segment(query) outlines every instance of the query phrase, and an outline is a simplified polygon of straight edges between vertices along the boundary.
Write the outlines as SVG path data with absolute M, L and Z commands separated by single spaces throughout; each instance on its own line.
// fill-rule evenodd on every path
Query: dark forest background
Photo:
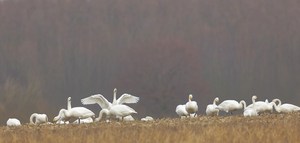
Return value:
M 259 100 L 278 98 L 300 106 L 300 27 L 300 0 L 278 0 L 268 1 L 254 0 L 250 1 L 228 0 L 219 0 L 215 1 L 199 0 L 186 1 L 178 0 L 69 0 L 1 0 L 0 5 L 0 120 L 3 125 L 9 117 L 17 117 L 23 122 L 29 122 L 29 117 L 33 112 L 46 113 L 52 119 L 58 112 L 60 108 L 66 108 L 67 97 L 71 96 L 73 106 L 81 106 L 80 99 L 94 94 L 101 93 L 111 101 L 114 87 L 118 88 L 118 96 L 124 93 L 129 93 L 140 97 L 140 102 L 135 105 L 129 105 L 138 111 L 137 117 L 149 115 L 155 117 L 176 117 L 175 107 L 186 102 L 189 93 L 193 94 L 199 106 L 199 113 L 203 115 L 206 107 L 217 96 L 222 100 L 228 99 L 245 100 L 249 103 L 253 94 L 257 95 Z M 98 113 L 99 109 L 98 105 L 85 106 Z

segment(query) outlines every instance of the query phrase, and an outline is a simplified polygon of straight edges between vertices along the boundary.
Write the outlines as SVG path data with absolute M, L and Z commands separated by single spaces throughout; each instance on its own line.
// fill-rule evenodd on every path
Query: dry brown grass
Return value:
M 131 122 L 115 122 L 107 123 L 103 122 L 90 124 L 76 125 L 41 125 L 39 126 L 25 125 L 21 127 L 0 127 L 0 143 L 15 142 L 20 142 L 24 143 L 29 142 L 33 143 L 62 142 L 87 142 L 91 143 L 96 142 L 104 142 L 111 143 L 115 142 L 130 143 L 139 143 L 143 142 L 156 143 L 165 142 L 178 143 L 191 142 L 195 143 L 208 142 L 231 142 L 229 143 L 251 142 L 255 143 L 260 142 L 268 143 L 269 142 L 275 143 L 276 142 L 300 142 L 300 130 L 299 113 L 292 114 L 280 114 L 264 115 L 257 117 L 246 118 L 241 116 L 213 117 L 202 116 L 192 119 L 162 119 L 151 122 L 143 122 L 139 121 Z

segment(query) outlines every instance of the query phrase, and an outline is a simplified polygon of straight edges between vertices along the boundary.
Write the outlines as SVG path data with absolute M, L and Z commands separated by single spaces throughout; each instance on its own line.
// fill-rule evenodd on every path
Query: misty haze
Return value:
M 284 102 L 300 105 L 300 16 L 300 4 L 297 0 L 285 1 L 238 1 L 234 0 L 220 1 L 212 1 L 198 0 L 194 1 L 170 0 L 150 0 L 146 1 L 134 0 L 4 0 L 0 2 L 0 122 L 3 126 L 9 117 L 17 117 L 23 122 L 28 122 L 30 115 L 35 112 L 47 113 L 49 119 L 53 119 L 61 108 L 66 108 L 67 97 L 72 97 L 72 106 L 85 106 L 98 114 L 100 109 L 98 105 L 82 105 L 80 99 L 96 94 L 102 94 L 111 102 L 114 88 L 118 89 L 117 96 L 127 93 L 140 97 L 140 102 L 130 105 L 139 113 L 133 117 L 139 118 L 150 115 L 156 118 L 177 117 L 175 109 L 178 104 L 187 103 L 189 94 L 193 94 L 193 100 L 198 102 L 199 109 L 198 114 L 205 114 L 206 105 L 211 103 L 215 97 L 219 97 L 221 101 L 227 99 L 245 100 L 250 103 L 252 95 L 257 95 L 259 100 L 279 98 Z

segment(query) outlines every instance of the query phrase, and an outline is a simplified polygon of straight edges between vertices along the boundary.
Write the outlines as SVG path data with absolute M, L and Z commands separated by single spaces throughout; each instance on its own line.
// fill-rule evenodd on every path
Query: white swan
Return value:
M 178 105 L 176 108 L 175 113 L 176 111 L 177 115 L 179 115 L 180 118 L 187 117 L 189 115 L 185 108 L 185 105 Z
M 216 97 L 213 102 L 213 104 L 211 104 L 207 105 L 206 111 L 206 115 L 211 116 L 218 116 L 219 114 L 219 109 L 215 108 L 217 107 L 216 103 L 219 102 L 219 98 L 217 97 Z
M 109 109 L 102 109 L 99 113 L 99 117 L 95 119 L 95 121 L 99 121 L 103 118 L 103 114 L 104 114 L 108 117 L 112 116 L 112 115 L 116 117 L 121 117 L 121 120 L 124 120 L 124 116 L 125 117 L 132 114 L 136 114 L 137 112 L 133 109 L 126 105 L 120 104 L 119 104 L 111 106 Z
M 62 109 L 59 111 L 59 115 L 55 117 L 53 121 L 56 122 L 60 120 L 68 121 L 72 118 L 79 119 L 79 123 L 80 125 L 80 120 L 83 119 L 91 117 L 95 117 L 95 114 L 90 110 L 84 107 L 76 107 L 72 108 L 71 105 L 71 97 L 68 97 L 68 107 L 67 105 L 68 110 L 64 109 Z
M 243 113 L 244 117 L 257 116 L 258 116 L 258 114 L 256 110 L 256 109 L 251 108 L 247 108 L 246 106 L 246 102 L 242 102 L 244 108 L 244 112 Z
M 146 122 L 150 121 L 154 121 L 153 117 L 149 116 L 145 116 L 147 117 L 141 119 L 141 121 L 145 121 Z
M 252 108 L 256 110 L 258 114 L 266 112 L 273 112 L 273 105 L 276 103 L 272 102 L 269 103 L 267 99 L 264 101 L 255 101 L 257 98 L 257 96 L 253 95 L 252 98 L 252 105 L 251 103 L 248 107 L 247 105 L 247 108 Z
M 53 121 L 55 122 L 61 120 L 67 121 L 71 119 L 71 118 L 78 119 L 80 124 L 80 120 L 83 119 L 91 117 L 94 117 L 95 115 L 92 111 L 86 108 L 82 107 L 75 107 L 73 108 L 69 109 L 71 110 L 62 109 L 59 111 L 59 115 L 55 117 Z
M 126 94 L 126 93 L 122 95 L 122 96 L 117 99 L 116 100 L 116 95 L 117 89 L 115 88 L 113 92 L 113 103 L 109 102 L 104 96 L 100 94 L 92 95 L 88 97 L 81 99 L 82 104 L 86 105 L 91 104 L 98 104 L 102 109 L 106 109 L 110 110 L 111 107 L 116 105 L 120 105 L 124 103 L 130 104 L 128 103 L 137 103 L 139 101 L 139 97 L 134 96 L 132 95 Z M 129 116 L 131 117 L 127 117 L 124 119 L 124 117 L 118 117 L 118 116 L 115 118 L 122 118 L 125 120 L 130 120 L 134 119 L 130 114 Z
M 274 104 L 276 105 L 274 106 L 276 111 L 280 113 L 285 113 L 298 112 L 300 111 L 300 107 L 297 106 L 292 104 L 287 103 L 283 104 L 281 104 L 281 100 L 279 99 L 274 99 L 273 101 L 274 103 L 278 102 L 278 105 Z
M 21 124 L 19 120 L 15 118 L 9 118 L 6 123 L 8 127 L 9 126 L 21 126 Z
M 185 104 L 185 108 L 186 110 L 189 114 L 189 116 L 192 116 L 190 114 L 194 114 L 195 117 L 196 115 L 197 110 L 198 112 L 198 106 L 196 101 L 192 101 L 193 96 L 192 95 L 191 93 L 189 96 L 189 101 Z
M 40 124 L 47 123 L 48 122 L 48 118 L 46 114 L 42 114 L 34 113 L 30 116 L 30 124 Z M 35 118 L 35 122 L 34 120 Z
M 244 100 L 242 100 L 239 102 L 238 102 L 234 100 L 226 100 L 224 101 L 217 106 L 216 108 L 222 111 L 226 111 L 224 112 L 232 114 L 232 112 L 238 110 L 243 109 L 243 102 L 246 104 Z

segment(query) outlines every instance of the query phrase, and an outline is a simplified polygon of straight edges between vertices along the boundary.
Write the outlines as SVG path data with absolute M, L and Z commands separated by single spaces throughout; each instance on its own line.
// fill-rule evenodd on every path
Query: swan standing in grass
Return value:
M 196 101 L 192 101 L 193 96 L 192 95 L 191 93 L 189 96 L 189 101 L 185 104 L 185 108 L 186 110 L 189 114 L 190 117 L 192 113 L 193 115 L 194 113 L 194 118 L 196 115 L 197 110 L 198 112 L 198 106 Z
M 213 102 L 213 104 L 211 104 L 207 105 L 206 111 L 206 115 L 211 116 L 218 116 L 219 114 L 219 109 L 217 109 L 217 107 L 216 103 L 219 102 L 219 98 L 217 97 L 216 97 Z
M 68 121 L 72 118 L 77 119 L 79 119 L 79 123 L 80 125 L 80 120 L 83 119 L 91 117 L 95 117 L 95 114 L 90 110 L 86 108 L 82 107 L 76 107 L 72 108 L 70 110 L 62 109 L 59 111 L 59 115 L 55 117 L 53 121 L 56 122 L 60 120 Z
M 56 122 L 61 120 L 68 121 L 72 118 L 77 119 L 79 119 L 79 123 L 80 125 L 80 120 L 83 119 L 91 117 L 95 117 L 95 114 L 90 110 L 84 107 L 76 107 L 72 108 L 71 105 L 71 97 L 68 98 L 68 104 L 67 102 L 68 106 L 68 110 L 64 109 L 62 109 L 59 111 L 59 115 L 55 117 L 53 121 Z
M 46 114 L 42 114 L 34 113 L 30 116 L 30 124 L 39 124 L 48 123 L 48 118 Z
M 99 113 L 99 117 L 95 119 L 95 121 L 99 121 L 103 118 L 103 114 L 104 116 L 105 114 L 108 119 L 110 116 L 118 117 L 121 117 L 121 120 L 124 120 L 124 116 L 125 117 L 132 114 L 137 114 L 137 112 L 133 109 L 126 105 L 120 104 L 116 105 L 111 106 L 109 109 L 102 109 Z
M 179 105 L 177 106 L 175 112 L 176 110 L 177 116 L 178 114 L 180 118 L 183 118 L 188 116 L 189 115 L 185 108 L 185 105 Z
M 274 105 L 276 112 L 281 113 L 285 113 L 298 112 L 300 111 L 300 107 L 297 106 L 292 104 L 287 103 L 283 104 L 281 104 L 281 100 L 279 99 L 274 99 L 273 101 L 274 103 L 278 102 L 278 105 L 275 104 L 275 107 Z
M 9 118 L 6 123 L 8 127 L 9 126 L 21 126 L 21 124 L 19 120 L 15 118 Z
M 239 102 L 238 102 L 234 100 L 226 100 L 224 101 L 217 106 L 219 107 L 215 107 L 218 109 L 227 113 L 230 113 L 232 116 L 232 112 L 236 111 L 237 110 L 243 109 L 243 102 L 246 102 L 243 100 Z

